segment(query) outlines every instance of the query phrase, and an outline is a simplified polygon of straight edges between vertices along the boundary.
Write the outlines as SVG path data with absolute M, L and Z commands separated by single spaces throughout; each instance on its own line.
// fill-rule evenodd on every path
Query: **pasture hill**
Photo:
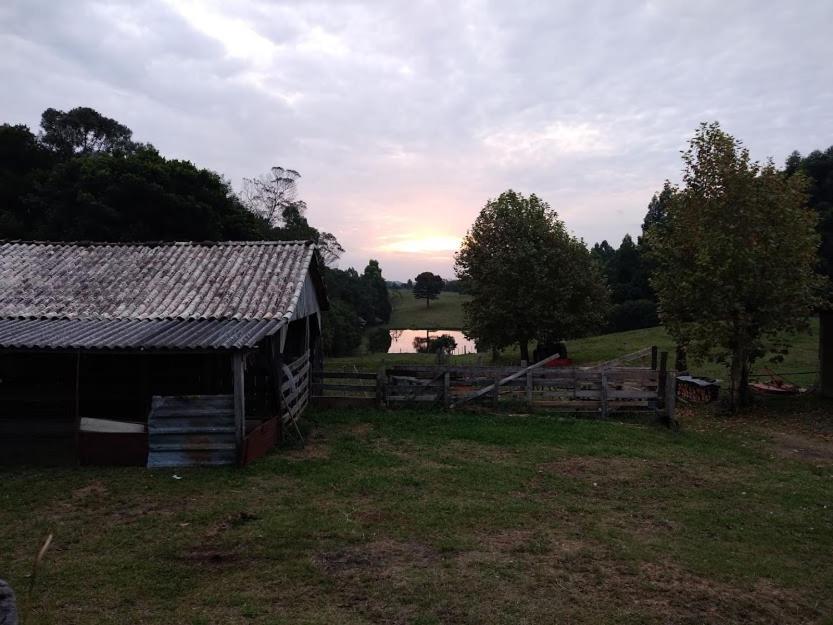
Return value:
M 452 330 L 462 329 L 463 323 L 463 303 L 469 300 L 469 296 L 457 292 L 445 291 L 441 292 L 437 299 L 431 301 L 430 307 L 426 307 L 423 300 L 416 299 L 410 289 L 403 289 L 390 289 L 390 298 L 392 306 L 392 312 L 389 327 L 393 329 L 422 329 L 435 330 L 439 329 Z

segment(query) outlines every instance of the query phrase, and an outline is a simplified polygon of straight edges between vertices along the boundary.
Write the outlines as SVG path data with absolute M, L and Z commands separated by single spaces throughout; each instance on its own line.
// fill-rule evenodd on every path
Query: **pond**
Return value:
M 391 344 L 388 353 L 419 353 L 417 348 L 420 344 L 424 345 L 426 337 L 430 340 L 434 339 L 442 335 L 449 335 L 456 341 L 456 349 L 451 353 L 459 355 L 469 353 L 476 353 L 476 350 L 474 341 L 466 338 L 460 330 L 445 330 L 403 329 L 401 330 L 390 330 L 391 340 Z

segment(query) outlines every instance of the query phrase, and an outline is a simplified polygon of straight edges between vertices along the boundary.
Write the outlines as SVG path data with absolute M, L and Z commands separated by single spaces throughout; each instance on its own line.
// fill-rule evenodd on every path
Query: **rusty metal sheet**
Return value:
M 148 459 L 147 464 L 148 468 L 226 465 L 237 464 L 238 457 L 232 395 L 199 395 L 195 396 L 154 396 L 148 420 Z

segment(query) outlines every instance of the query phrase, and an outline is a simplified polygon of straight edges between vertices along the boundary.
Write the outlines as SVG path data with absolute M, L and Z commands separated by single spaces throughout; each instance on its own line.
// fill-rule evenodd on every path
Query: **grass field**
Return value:
M 405 289 L 391 289 L 390 298 L 393 307 L 389 327 L 393 329 L 461 329 L 463 324 L 463 316 L 462 303 L 467 300 L 468 296 L 453 292 L 442 292 L 437 299 L 430 302 L 430 307 L 426 307 L 425 300 L 419 300 L 415 299 L 411 290 Z
M 17 469 L 4 471 L 0 503 L 0 575 L 17 588 L 24 603 L 32 559 L 45 533 L 54 532 L 54 542 L 39 571 L 29 624 L 312 624 L 721 623 L 833 623 L 833 488 L 833 424 L 828 407 L 811 404 L 791 406 L 788 424 L 762 415 L 734 422 L 687 414 L 682 432 L 606 422 L 537 417 L 409 412 L 312 412 L 315 424 L 305 449 L 277 451 L 244 469 Z

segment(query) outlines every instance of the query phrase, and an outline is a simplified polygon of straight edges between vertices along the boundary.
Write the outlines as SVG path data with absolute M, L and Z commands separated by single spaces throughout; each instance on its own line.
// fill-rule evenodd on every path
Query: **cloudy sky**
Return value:
M 0 121 L 37 125 L 42 109 L 91 106 L 131 127 L 137 140 L 152 142 L 166 156 L 186 159 L 224 174 L 239 189 L 242 179 L 280 165 L 301 171 L 301 196 L 308 201 L 310 223 L 336 234 L 348 251 L 340 264 L 363 267 L 369 257 L 379 258 L 387 278 L 405 279 L 427 269 L 452 277 L 452 251 L 485 202 L 509 187 L 543 196 L 558 212 L 570 230 L 590 243 L 638 232 L 647 202 L 665 179 L 679 180 L 679 152 L 699 121 L 716 120 L 747 143 L 756 159 L 771 156 L 780 164 L 793 149 L 806 152 L 833 144 L 833 2 L 826 0 L 795 2 L 593 0 L 528 2 L 311 1 L 55 0 L 4 0 L 0 5 Z

